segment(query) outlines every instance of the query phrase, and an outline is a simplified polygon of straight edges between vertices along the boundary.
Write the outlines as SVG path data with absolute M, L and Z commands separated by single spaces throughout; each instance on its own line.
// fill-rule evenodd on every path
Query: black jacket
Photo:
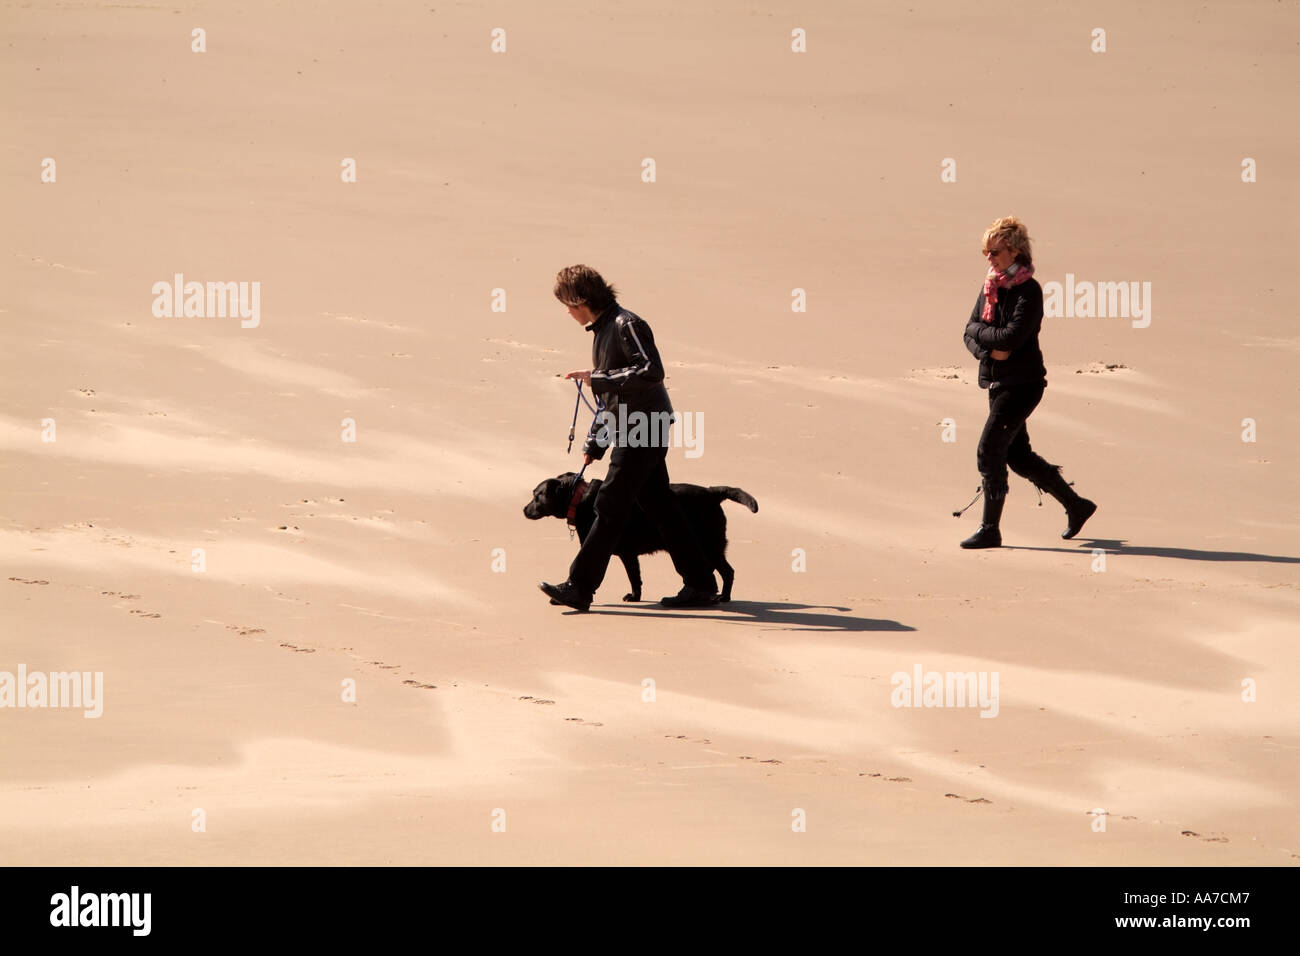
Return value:
M 1038 339 L 1044 313 L 1042 288 L 1036 279 L 1031 278 L 1020 285 L 998 290 L 992 323 L 985 323 L 981 317 L 985 300 L 982 287 L 965 329 L 964 340 L 969 351 L 979 360 L 979 388 L 990 388 L 1005 384 L 1036 383 L 1046 384 L 1046 370 Z M 1009 350 L 1010 356 L 1004 360 L 993 360 L 991 350 Z
M 611 424 L 616 426 L 620 405 L 625 406 L 627 415 L 637 411 L 646 413 L 665 412 L 671 415 L 673 411 L 664 382 L 665 372 L 649 325 L 637 315 L 615 303 L 586 328 L 593 333 L 591 387 L 594 394 L 603 399 Z M 618 442 L 611 428 L 607 437 L 598 432 L 589 436 L 582 450 L 596 459 L 602 458 L 608 444 Z M 603 436 L 609 439 L 604 445 L 599 440 Z

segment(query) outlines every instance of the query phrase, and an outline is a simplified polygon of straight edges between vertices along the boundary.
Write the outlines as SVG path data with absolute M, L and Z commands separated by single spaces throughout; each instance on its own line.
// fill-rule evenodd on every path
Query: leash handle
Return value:
M 603 399 L 597 396 L 597 404 L 594 408 L 583 394 L 583 382 L 579 379 L 576 383 L 577 387 L 577 398 L 573 417 L 568 436 L 568 445 L 565 453 L 570 454 L 575 436 L 576 422 L 581 402 L 586 404 L 593 413 L 593 421 L 588 431 L 587 438 L 590 439 L 595 431 L 601 412 L 605 407 Z M 575 487 L 582 478 L 588 463 L 584 461 L 582 467 L 573 481 Z
M 566 450 L 566 455 L 571 453 L 572 445 L 575 435 L 576 421 L 582 397 L 582 383 L 580 380 L 576 382 L 578 399 L 575 403 L 575 407 L 573 419 L 569 430 L 568 439 L 568 446 Z

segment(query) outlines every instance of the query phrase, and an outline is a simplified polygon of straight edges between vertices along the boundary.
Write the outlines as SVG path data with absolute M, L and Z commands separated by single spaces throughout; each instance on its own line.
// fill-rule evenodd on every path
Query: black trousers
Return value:
M 596 518 L 569 570 L 568 580 L 587 594 L 594 594 L 604 578 L 610 558 L 635 505 L 639 505 L 650 520 L 657 525 L 677 571 L 686 584 L 707 591 L 718 589 L 712 570 L 670 486 L 666 463 L 667 447 L 631 447 L 616 445 L 611 449 L 609 467 L 595 499 Z
M 977 467 L 982 479 L 985 496 L 995 499 L 1005 496 L 1008 489 L 1008 467 L 1041 487 L 1053 466 L 1032 450 L 1027 430 L 1027 419 L 1041 401 L 1045 386 L 1040 383 L 1023 384 L 1001 385 L 989 389 L 989 414 L 977 447 Z

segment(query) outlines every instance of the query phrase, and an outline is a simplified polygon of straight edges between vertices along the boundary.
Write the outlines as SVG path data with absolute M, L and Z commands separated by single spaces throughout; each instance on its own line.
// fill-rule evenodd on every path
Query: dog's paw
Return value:
M 553 598 L 548 602 L 552 605 L 559 605 L 562 603 L 561 602 Z
M 641 599 L 641 595 L 639 591 L 626 593 L 623 597 L 623 601 L 628 602 L 639 602 Z
M 727 603 L 731 601 L 731 595 L 728 593 L 723 593 L 719 598 L 719 603 Z

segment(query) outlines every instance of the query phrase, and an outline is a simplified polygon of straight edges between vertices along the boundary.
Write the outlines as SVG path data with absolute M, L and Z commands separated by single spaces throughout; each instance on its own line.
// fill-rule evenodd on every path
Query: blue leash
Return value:
M 605 402 L 598 396 L 597 404 L 594 408 L 584 395 L 582 380 L 576 381 L 577 389 L 577 397 L 573 419 L 569 432 L 566 454 L 571 453 L 572 445 L 575 436 L 576 422 L 580 406 L 585 403 L 593 413 L 593 422 L 589 428 L 587 438 L 591 438 L 600 419 L 600 414 L 605 408 Z M 585 461 L 581 469 L 573 480 L 574 488 L 581 479 L 587 465 Z

